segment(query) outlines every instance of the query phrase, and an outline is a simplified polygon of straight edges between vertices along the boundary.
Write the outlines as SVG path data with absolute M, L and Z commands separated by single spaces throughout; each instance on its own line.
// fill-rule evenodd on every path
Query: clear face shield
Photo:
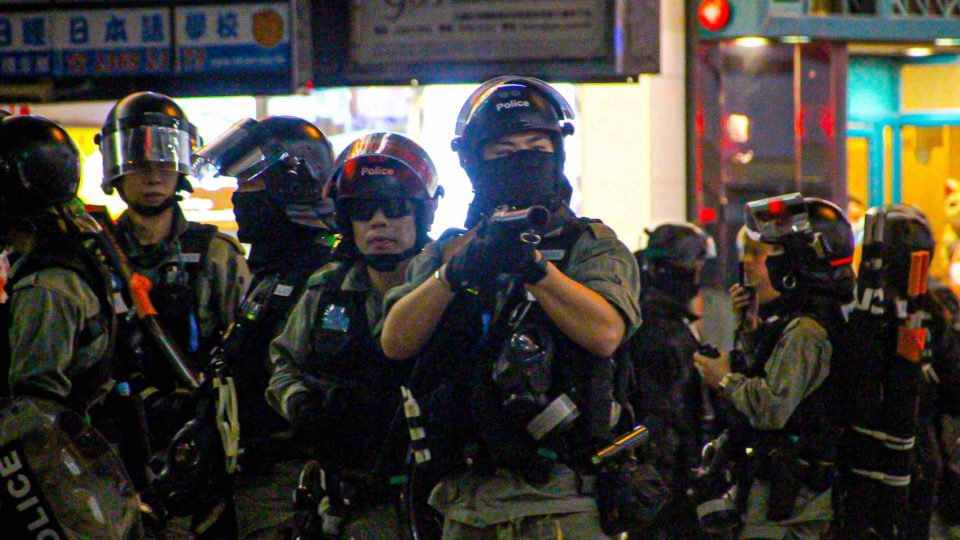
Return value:
M 140 170 L 147 166 L 173 171 L 186 175 L 193 176 L 194 172 L 191 161 L 191 154 L 199 147 L 199 140 L 195 126 L 191 125 L 186 130 L 175 127 L 154 125 L 131 126 L 97 137 L 96 142 L 100 147 L 103 157 L 105 178 L 114 179 L 128 173 Z
M 792 193 L 746 203 L 746 232 L 751 239 L 765 243 L 780 244 L 789 238 L 808 233 L 812 231 L 806 205 L 801 193 Z
M 236 178 L 239 191 L 258 191 L 264 188 L 263 184 L 255 181 L 258 176 L 274 164 L 289 157 L 282 144 L 255 120 L 247 118 L 237 122 L 213 141 L 193 154 L 193 166 L 196 171 L 196 177 L 202 186 L 205 181 L 210 182 L 219 177 Z

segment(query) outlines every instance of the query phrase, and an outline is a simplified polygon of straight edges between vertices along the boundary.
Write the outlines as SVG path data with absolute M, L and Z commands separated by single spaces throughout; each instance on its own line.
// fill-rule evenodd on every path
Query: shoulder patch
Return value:
M 617 237 L 616 233 L 609 227 L 600 221 L 589 221 L 588 227 L 592 235 L 597 239 L 616 239 Z
M 35 285 L 38 278 L 38 272 L 34 272 L 20 279 L 17 279 L 13 285 L 12 290 L 13 291 L 21 290 L 31 286 Z
M 307 280 L 306 285 L 309 288 L 317 287 L 325 285 L 334 275 L 342 264 L 335 261 L 324 266 L 320 269 L 314 272 Z
M 222 232 L 218 230 L 215 234 L 215 238 L 226 241 L 240 254 L 245 254 L 245 250 L 240 242 L 234 237 L 228 234 Z

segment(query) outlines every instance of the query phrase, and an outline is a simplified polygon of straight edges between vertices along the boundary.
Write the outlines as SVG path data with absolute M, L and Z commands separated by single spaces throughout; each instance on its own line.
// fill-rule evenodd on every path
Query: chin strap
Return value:
M 162 213 L 167 209 L 173 206 L 177 202 L 181 200 L 180 195 L 173 195 L 162 202 L 158 205 L 154 206 L 150 206 L 128 203 L 129 207 L 139 214 L 146 216 L 156 216 Z

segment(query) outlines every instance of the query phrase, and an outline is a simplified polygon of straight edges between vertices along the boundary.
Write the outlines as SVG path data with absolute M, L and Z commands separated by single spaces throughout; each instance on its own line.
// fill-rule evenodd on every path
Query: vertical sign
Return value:
M 175 31 L 177 47 L 176 73 L 205 73 L 282 71 L 291 69 L 291 25 L 288 2 L 274 2 L 259 4 L 219 5 L 175 8 Z
M 62 54 L 62 74 L 74 76 L 169 73 L 171 44 L 170 11 L 166 8 L 145 8 L 141 9 L 91 10 L 60 12 L 56 14 L 56 33 Z
M 41 76 L 56 75 L 55 46 L 53 38 L 53 16 L 49 13 L 16 13 L 4 14 L 0 13 L 0 77 Z

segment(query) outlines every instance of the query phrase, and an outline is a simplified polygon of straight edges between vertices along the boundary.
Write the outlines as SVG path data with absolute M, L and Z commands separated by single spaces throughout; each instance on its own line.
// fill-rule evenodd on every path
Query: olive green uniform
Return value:
M 215 342 L 231 323 L 249 284 L 251 278 L 242 247 L 232 236 L 217 232 L 209 245 L 205 267 L 200 271 L 193 294 L 194 307 L 201 342 Z M 182 253 L 179 238 L 187 231 L 188 223 L 179 207 L 175 207 L 171 232 L 166 240 L 156 245 L 140 246 L 134 234 L 132 219 L 125 213 L 118 219 L 117 226 L 121 234 L 122 246 L 134 269 L 149 279 L 155 286 L 162 282 L 163 276 L 159 275 L 160 269 L 169 264 L 196 262 L 192 257 L 199 257 L 203 254 Z
M 339 273 L 340 263 L 331 263 L 312 275 L 307 282 L 307 289 L 291 311 L 285 328 L 270 345 L 270 357 L 275 367 L 266 395 L 268 403 L 283 416 L 289 419 L 288 405 L 292 395 L 309 390 L 304 383 L 305 377 L 321 373 L 312 344 L 312 333 L 323 324 L 339 324 L 343 321 L 328 321 L 325 307 L 320 304 L 331 281 Z M 398 537 L 400 526 L 393 503 L 374 504 L 351 514 L 341 530 L 340 539 L 392 539 Z M 346 273 L 340 286 L 343 292 L 366 292 L 364 309 L 368 323 L 370 340 L 379 350 L 379 340 L 375 332 L 382 326 L 383 310 L 383 296 L 370 285 L 365 264 L 355 263 Z M 400 387 L 403 381 L 398 380 L 394 400 L 399 401 Z M 383 433 L 382 438 L 386 438 L 388 433 Z
M 11 295 L 11 325 L 10 329 L 11 363 L 9 375 L 10 390 L 13 395 L 40 395 L 66 400 L 69 396 L 88 406 L 105 396 L 110 387 L 104 387 L 88 396 L 70 396 L 74 376 L 87 371 L 103 359 L 108 350 L 110 335 L 100 315 L 101 305 L 90 285 L 73 270 L 57 267 L 45 268 L 20 278 L 17 274 L 25 259 L 13 264 L 11 274 L 15 283 Z
M 470 470 L 446 477 L 434 489 L 429 503 L 445 516 L 444 538 L 492 539 L 533 538 L 607 538 L 600 530 L 596 503 L 592 494 L 582 494 L 578 487 L 578 478 L 568 466 L 556 464 L 547 483 L 540 486 L 532 486 L 514 472 L 499 468 L 492 476 L 477 474 Z M 613 230 L 599 222 L 592 222 L 565 254 L 560 250 L 544 250 L 540 252 L 546 259 L 554 261 L 566 258 L 565 275 L 597 293 L 618 310 L 623 318 L 626 328 L 623 340 L 628 339 L 640 325 L 641 317 L 639 303 L 639 272 L 635 258 L 626 246 L 618 240 Z M 386 302 L 387 308 L 432 276 L 442 263 L 443 243 L 439 242 L 427 246 L 422 253 L 411 262 L 407 274 L 407 283 L 388 292 Z M 545 234 L 545 238 L 561 234 L 561 229 Z
M 742 413 L 747 416 L 752 427 L 761 430 L 776 430 L 784 427 L 799 404 L 816 390 L 825 382 L 830 371 L 830 361 L 833 349 L 826 330 L 813 318 L 799 317 L 789 322 L 783 331 L 769 360 L 764 367 L 764 377 L 747 377 L 741 374 L 731 374 L 722 394 Z M 803 539 L 820 538 L 827 530 L 833 517 L 831 488 L 818 494 L 804 486 L 794 504 L 794 510 L 790 518 L 777 522 L 768 520 L 766 516 L 770 487 L 767 482 L 755 480 L 751 486 L 744 516 L 744 526 L 740 534 L 740 538 Z M 751 336 L 747 335 L 746 340 L 748 347 Z

